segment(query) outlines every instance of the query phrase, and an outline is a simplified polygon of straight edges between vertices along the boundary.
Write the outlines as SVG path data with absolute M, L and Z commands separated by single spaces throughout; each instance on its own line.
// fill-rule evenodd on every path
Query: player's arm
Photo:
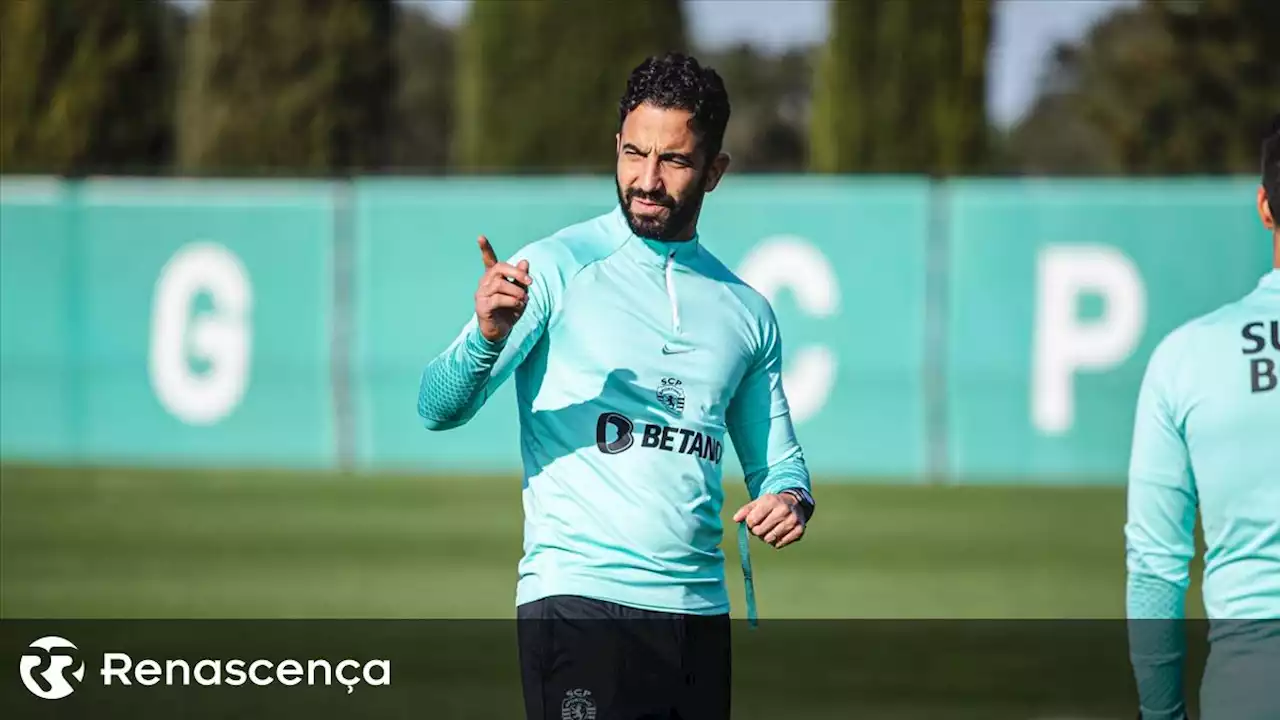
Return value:
M 745 521 L 752 533 L 779 549 L 803 536 L 805 525 L 815 510 L 810 478 L 801 447 L 797 440 L 782 383 L 782 342 L 771 310 L 761 322 L 759 347 L 726 411 L 727 429 L 742 467 L 751 501 L 735 513 L 734 522 Z
M 1197 497 L 1182 425 L 1183 417 L 1179 411 L 1174 393 L 1177 353 L 1167 340 L 1154 352 L 1141 386 L 1137 407 L 1129 473 L 1127 519 L 1125 528 L 1127 577 L 1126 609 L 1129 620 L 1129 650 L 1144 720 L 1180 720 L 1186 717 L 1183 671 L 1185 640 L 1181 621 L 1184 617 L 1190 563 L 1193 557 Z
M 532 270 L 528 259 L 507 263 L 498 262 L 489 242 L 482 237 L 480 243 L 485 268 L 475 296 L 475 314 L 451 344 L 428 364 L 421 375 L 418 397 L 418 413 L 428 430 L 445 430 L 465 424 L 523 360 L 541 337 L 549 313 L 550 301 L 547 283 L 537 281 L 548 276 Z

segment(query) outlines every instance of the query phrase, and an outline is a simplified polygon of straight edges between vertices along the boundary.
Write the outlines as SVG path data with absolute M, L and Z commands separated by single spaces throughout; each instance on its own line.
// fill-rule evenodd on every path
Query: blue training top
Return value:
M 1184 631 L 1171 621 L 1183 619 L 1197 512 L 1201 515 L 1206 546 L 1203 592 L 1213 648 L 1200 691 L 1204 718 L 1229 717 L 1238 720 L 1280 718 L 1280 340 L 1280 270 L 1272 270 L 1249 295 L 1184 325 L 1163 339 L 1151 357 L 1138 400 L 1128 485 L 1127 560 L 1127 613 L 1130 620 L 1131 653 L 1145 719 L 1185 718 L 1183 683 Z
M 810 481 L 782 385 L 782 344 L 771 305 L 711 255 L 699 239 L 666 243 L 635 236 L 619 207 L 612 212 L 569 227 L 520 249 L 508 262 L 528 261 L 532 280 L 526 309 L 505 341 L 492 345 L 480 333 L 474 316 L 452 344 L 424 369 L 417 407 L 427 429 L 443 430 L 465 424 L 508 377 L 515 374 L 524 472 L 524 555 L 519 564 L 518 605 L 554 594 L 574 594 L 649 610 L 701 614 L 728 613 L 721 543 L 723 446 L 729 438 L 742 464 L 750 497 L 795 488 L 811 493 Z

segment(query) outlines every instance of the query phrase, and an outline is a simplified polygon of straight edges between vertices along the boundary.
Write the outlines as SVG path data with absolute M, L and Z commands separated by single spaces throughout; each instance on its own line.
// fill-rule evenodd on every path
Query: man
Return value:
M 716 189 L 730 162 L 721 149 L 731 106 L 719 75 L 685 55 L 649 59 L 633 70 L 620 103 L 616 151 L 617 209 L 522 247 L 510 262 L 499 262 L 483 235 L 479 243 L 485 269 L 475 296 L 475 315 L 452 345 L 428 365 L 421 380 L 418 410 L 427 428 L 438 431 L 466 423 L 507 377 L 515 374 L 524 467 L 525 552 L 518 569 L 517 612 L 526 709 L 529 718 L 729 718 L 728 603 L 720 545 L 723 443 L 730 438 L 742 464 L 751 499 L 733 518 L 776 549 L 800 540 L 813 509 L 808 472 L 794 433 L 783 386 L 780 332 L 769 304 L 712 256 L 696 229 L 705 194 Z
M 1274 267 L 1247 296 L 1182 326 L 1163 339 L 1151 357 L 1138 400 L 1128 487 L 1127 586 L 1130 650 L 1141 706 L 1140 717 L 1148 720 L 1187 718 L 1183 681 L 1184 641 L 1181 627 L 1198 508 L 1207 547 L 1203 585 L 1211 651 L 1201 686 L 1201 718 L 1243 720 L 1280 717 L 1280 550 L 1280 231 L 1280 119 L 1278 115 L 1263 145 L 1263 182 L 1257 194 L 1257 213 L 1272 236 Z

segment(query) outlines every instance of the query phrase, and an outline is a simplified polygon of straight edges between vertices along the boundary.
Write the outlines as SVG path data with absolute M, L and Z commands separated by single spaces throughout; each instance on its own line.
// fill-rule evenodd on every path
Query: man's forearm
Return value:
M 780 494 L 790 490 L 796 491 L 797 499 L 804 506 L 806 517 L 813 513 L 812 499 L 809 474 L 802 454 L 797 452 L 771 466 L 748 474 L 746 482 L 752 497 L 769 494 Z
M 1186 716 L 1185 693 L 1183 685 L 1183 668 L 1185 653 L 1185 631 L 1182 624 L 1185 589 L 1154 574 L 1130 571 L 1127 584 L 1127 607 L 1130 656 L 1142 712 L 1142 720 L 1184 720 Z
M 465 424 L 478 409 L 493 369 L 502 351 L 503 343 L 491 343 L 484 338 L 478 329 L 474 328 L 460 340 L 430 362 L 422 373 L 418 399 L 418 412 L 428 430 L 445 430 Z

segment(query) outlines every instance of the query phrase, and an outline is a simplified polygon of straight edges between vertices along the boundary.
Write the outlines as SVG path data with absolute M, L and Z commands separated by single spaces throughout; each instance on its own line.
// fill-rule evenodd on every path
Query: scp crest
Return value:
M 685 403 L 685 394 L 682 388 L 682 381 L 673 377 L 668 377 L 662 379 L 656 394 L 659 401 L 663 406 L 676 415 L 682 415 Z
M 590 691 L 581 689 L 567 691 L 562 703 L 561 714 L 561 720 L 596 720 L 596 706 L 591 696 Z

